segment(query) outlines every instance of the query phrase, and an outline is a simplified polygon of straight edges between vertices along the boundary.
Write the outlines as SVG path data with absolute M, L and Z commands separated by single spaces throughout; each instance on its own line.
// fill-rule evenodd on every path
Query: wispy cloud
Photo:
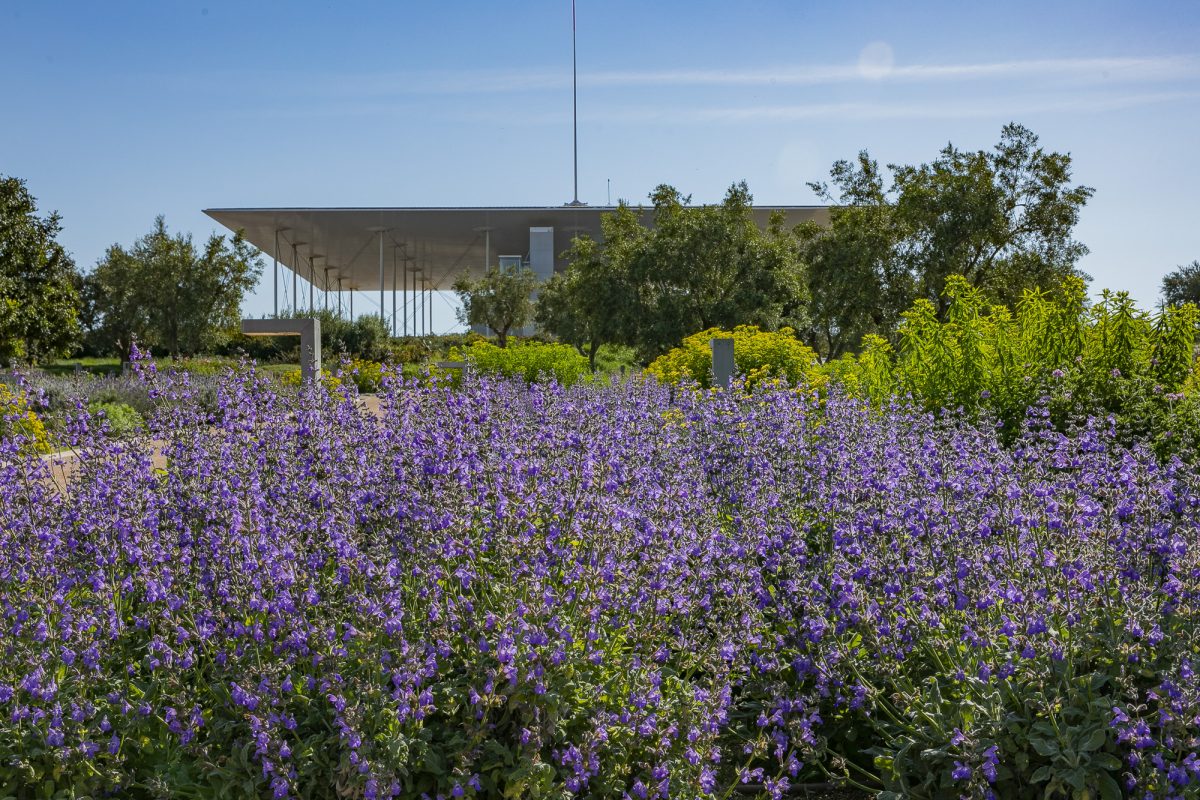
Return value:
M 596 72 L 580 75 L 580 84 L 600 86 L 729 86 L 820 85 L 857 81 L 872 82 L 914 82 L 959 81 L 1010 78 L 1061 78 L 1109 81 L 1165 81 L 1200 76 L 1200 58 L 1193 56 L 1120 58 L 1034 59 L 984 63 L 899 65 L 880 70 L 865 71 L 857 65 L 827 66 L 805 66 L 793 65 L 745 70 L 692 70 Z
M 1200 101 L 1200 90 L 1133 94 L 1076 96 L 1064 98 L 1021 97 L 1005 98 L 989 98 L 973 101 L 931 101 L 916 103 L 848 103 L 781 105 L 684 109 L 680 113 L 685 120 L 700 123 L 734 123 L 828 119 L 856 120 L 984 118 L 998 116 L 1023 116 L 1048 113 L 1103 113 L 1145 106 Z
M 909 119 L 964 119 L 1002 117 L 1011 119 L 1043 114 L 1101 114 L 1154 105 L 1200 103 L 1200 89 L 1130 93 L 1094 92 L 1057 95 L 1044 93 L 991 96 L 972 99 L 940 98 L 909 101 L 805 103 L 703 106 L 593 104 L 579 113 L 583 122 L 643 125 L 732 125 L 781 123 L 805 121 L 879 121 Z M 254 110 L 251 116 L 290 119 L 339 118 L 412 119 L 431 112 L 416 105 L 400 105 L 375 98 L 335 102 L 297 108 L 285 106 Z M 521 128 L 570 125 L 572 115 L 567 111 L 515 114 L 491 105 L 476 109 L 458 107 L 437 112 L 436 116 L 476 123 Z
M 826 120 L 839 121 L 876 121 L 906 119 L 964 119 L 997 117 L 1014 118 L 1045 114 L 1079 114 L 1115 112 L 1144 106 L 1200 102 L 1200 91 L 1163 91 L 1155 92 L 1114 94 L 1106 93 L 1074 94 L 1062 97 L 1043 94 L 988 97 L 973 100 L 938 99 L 915 102 L 850 102 L 791 104 L 761 104 L 742 106 L 606 106 L 581 112 L 580 119 L 590 123 L 686 125 L 707 124 L 740 124 Z M 474 121 L 531 126 L 570 124 L 570 113 L 561 112 L 525 115 L 515 119 L 492 110 L 464 112 L 463 117 Z
M 1200 55 L 1177 56 L 1035 59 L 953 64 L 900 64 L 864 69 L 860 64 L 812 65 L 791 64 L 743 69 L 700 69 L 584 71 L 579 74 L 579 85 L 584 88 L 665 87 L 762 87 L 835 85 L 849 83 L 926 83 L 1012 79 L 1063 80 L 1092 83 L 1157 82 L 1200 78 Z M 384 75 L 341 76 L 327 84 L 343 95 L 369 96 L 409 94 L 490 94 L 569 89 L 572 81 L 569 72 L 540 69 L 412 73 Z M 325 81 L 313 81 L 307 87 L 320 90 Z

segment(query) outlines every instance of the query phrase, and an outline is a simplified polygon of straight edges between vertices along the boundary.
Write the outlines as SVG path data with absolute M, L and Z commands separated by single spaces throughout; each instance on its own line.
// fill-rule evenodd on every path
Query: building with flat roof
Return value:
M 395 335 L 418 334 L 432 330 L 432 292 L 448 290 L 458 274 L 482 275 L 489 266 L 527 266 L 543 281 L 567 265 L 562 257 L 574 237 L 584 234 L 601 241 L 601 216 L 616 209 L 611 206 L 568 205 L 548 207 L 405 208 L 207 208 L 204 213 L 232 231 L 242 230 L 247 240 L 273 259 L 274 312 L 327 309 L 343 311 L 345 295 L 353 302 L 354 292 L 378 293 L 380 314 Z M 821 206 L 754 207 L 755 221 L 764 228 L 772 212 L 783 211 L 789 227 L 808 220 L 828 221 L 828 208 Z M 652 210 L 643 211 L 648 223 Z

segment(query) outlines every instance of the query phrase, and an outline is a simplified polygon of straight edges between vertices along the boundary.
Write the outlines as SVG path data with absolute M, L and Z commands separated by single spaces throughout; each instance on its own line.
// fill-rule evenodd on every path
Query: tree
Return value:
M 588 357 L 590 370 L 595 371 L 596 354 L 602 344 L 633 341 L 638 319 L 636 311 L 637 293 L 628 278 L 628 272 L 619 244 L 635 242 L 644 232 L 630 208 L 622 205 L 613 213 L 602 216 L 601 224 L 608 247 L 602 247 L 590 237 L 575 238 L 567 255 L 570 267 L 564 272 L 555 274 L 540 290 L 535 310 L 535 319 L 539 327 L 576 348 Z
M 1164 304 L 1170 306 L 1181 306 L 1187 303 L 1200 304 L 1200 260 L 1194 260 L 1188 264 L 1181 265 L 1163 277 L 1161 291 Z
M 863 152 L 855 165 L 843 160 L 834 165 L 832 176 L 840 191 L 839 203 L 831 207 L 829 225 L 806 221 L 795 229 L 807 267 L 811 299 L 809 309 L 810 323 L 803 336 L 811 347 L 830 360 L 855 349 L 867 334 L 888 334 L 894 330 L 914 296 L 913 280 L 896 257 L 898 237 L 894 215 L 877 164 Z M 827 199 L 832 196 L 823 185 L 819 192 Z
M 77 339 L 79 334 L 78 311 L 79 306 L 78 275 L 73 261 L 56 239 L 61 230 L 60 217 L 56 212 L 43 217 L 38 217 L 35 200 L 28 191 L 24 181 L 14 177 L 0 176 L 0 363 L 9 364 L 17 360 L 33 362 L 65 352 Z
M 229 240 L 219 234 L 210 236 L 201 252 L 196 249 L 190 234 L 169 234 L 163 216 L 158 216 L 151 232 L 136 241 L 129 249 L 113 244 L 88 278 L 88 293 L 94 303 L 95 337 L 106 349 L 114 350 L 127 360 L 133 340 L 163 349 L 175 355 L 190 355 L 213 347 L 228 330 L 236 328 L 242 299 L 255 286 L 262 270 L 262 260 L 239 231 Z
M 831 207 L 831 224 L 825 232 L 803 225 L 799 231 L 803 255 L 812 266 L 810 279 L 815 315 L 807 336 L 827 355 L 855 344 L 862 333 L 893 334 L 898 314 L 920 296 L 931 301 L 944 321 L 948 300 L 943 292 L 949 275 L 961 274 L 990 301 L 1014 306 L 1027 288 L 1051 288 L 1071 276 L 1084 277 L 1075 266 L 1088 249 L 1071 237 L 1081 210 L 1095 190 L 1071 184 L 1071 155 L 1043 151 L 1035 134 L 1018 124 L 1008 124 L 993 150 L 963 151 L 949 143 L 932 162 L 918 165 L 887 165 L 893 177 L 888 188 L 875 163 L 864 150 L 855 163 L 838 161 L 830 173 L 836 192 L 823 182 L 811 186 Z
M 782 215 L 773 218 L 765 231 L 758 228 L 752 216 L 752 198 L 744 181 L 731 186 L 721 204 L 694 207 L 676 188 L 661 184 L 652 194 L 653 226 L 642 225 L 641 214 L 623 203 L 602 219 L 603 244 L 598 244 L 585 237 L 577 239 L 568 256 L 570 263 L 563 282 L 563 294 L 570 299 L 570 315 L 557 308 L 542 314 L 551 326 L 558 320 L 571 321 L 569 340 L 585 337 L 594 348 L 605 342 L 635 346 L 641 358 L 648 361 L 680 343 L 687 335 L 715 326 L 730 328 L 746 323 L 771 330 L 804 321 L 808 296 L 796 240 L 783 229 Z
M 500 347 L 506 347 L 508 334 L 514 329 L 519 329 L 531 320 L 533 313 L 532 293 L 537 284 L 536 274 L 527 268 L 502 270 L 493 266 L 479 280 L 473 280 L 467 275 L 460 276 L 452 286 L 459 298 L 462 306 L 458 313 L 460 321 L 468 325 L 485 325 L 496 333 Z

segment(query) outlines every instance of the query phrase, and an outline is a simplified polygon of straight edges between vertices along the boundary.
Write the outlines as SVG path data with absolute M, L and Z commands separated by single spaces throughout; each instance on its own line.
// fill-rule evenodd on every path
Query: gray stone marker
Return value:
M 313 318 L 295 318 L 291 319 L 243 319 L 241 325 L 242 334 L 249 336 L 300 336 L 300 356 L 302 379 L 308 380 L 319 374 L 321 369 L 321 349 L 320 320 Z
M 713 385 L 727 390 L 730 386 L 735 369 L 734 358 L 734 340 L 730 338 L 715 338 L 711 340 Z

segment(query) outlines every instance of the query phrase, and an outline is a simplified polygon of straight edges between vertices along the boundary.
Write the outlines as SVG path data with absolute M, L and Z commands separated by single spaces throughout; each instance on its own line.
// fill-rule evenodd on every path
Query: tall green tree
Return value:
M 569 269 L 553 276 L 540 290 L 535 311 L 535 319 L 539 327 L 578 349 L 588 357 L 590 369 L 595 370 L 597 350 L 605 343 L 626 343 L 635 340 L 639 319 L 637 311 L 638 292 L 631 282 L 628 253 L 637 249 L 648 231 L 641 226 L 634 211 L 622 203 L 616 211 L 600 218 L 606 247 L 589 237 L 575 238 L 567 255 Z
M 810 324 L 804 329 L 807 343 L 827 358 L 835 358 L 856 348 L 867 334 L 888 334 L 895 329 L 914 296 L 915 280 L 897 257 L 897 244 L 900 238 L 894 213 L 877 163 L 861 152 L 856 162 L 838 161 L 830 174 L 838 191 L 828 224 L 806 221 L 795 229 L 807 268 L 811 299 L 809 307 Z M 835 197 L 824 183 L 815 188 L 828 201 Z
M 499 346 L 506 347 L 508 335 L 515 329 L 520 329 L 531 321 L 533 314 L 533 303 L 531 295 L 537 285 L 536 275 L 527 268 L 502 270 L 493 266 L 480 278 L 476 280 L 464 275 L 457 278 L 452 287 L 459 298 L 461 305 L 458 315 L 461 322 L 468 325 L 485 325 L 496 333 Z
M 56 239 L 61 230 L 60 216 L 56 213 L 38 217 L 35 199 L 30 195 L 23 180 L 13 177 L 0 176 L 0 363 L 9 364 L 21 360 L 33 362 L 65 352 L 77 341 L 79 333 L 78 310 L 79 306 L 78 275 L 73 261 Z
M 236 328 L 242 299 L 256 284 L 262 270 L 262 259 L 240 232 L 229 238 L 213 234 L 201 249 L 197 249 L 190 234 L 170 234 L 162 216 L 157 217 L 152 230 L 128 248 L 113 244 L 88 279 L 88 296 L 94 304 L 95 335 L 102 346 L 127 358 L 134 339 L 177 355 L 192 355 L 214 347 L 229 330 Z
M 918 298 L 928 298 L 944 321 L 949 300 L 944 292 L 948 276 L 961 275 L 989 301 L 1014 305 L 1026 289 L 1054 287 L 1070 276 L 1084 277 L 1076 265 L 1088 249 L 1072 237 L 1081 211 L 1094 190 L 1071 182 L 1071 155 L 1043 150 L 1035 133 L 1018 124 L 1008 124 L 992 150 L 964 151 L 949 143 L 932 162 L 916 165 L 889 165 L 890 185 L 865 150 L 855 162 L 838 161 L 831 170 L 832 188 L 823 182 L 811 186 L 831 207 L 831 225 L 824 231 L 805 225 L 798 231 L 804 256 L 810 264 L 810 287 L 814 300 L 814 323 L 807 336 L 827 356 L 855 346 L 863 333 L 893 334 L 900 313 Z
M 1188 302 L 1200 306 L 1200 260 L 1194 260 L 1187 264 L 1181 265 L 1164 277 L 1161 286 L 1161 292 L 1164 304 L 1170 306 L 1181 306 Z
M 715 326 L 730 328 L 740 324 L 753 324 L 768 329 L 804 322 L 808 297 L 804 271 L 796 241 L 783 227 L 782 216 L 776 215 L 764 231 L 757 226 L 752 215 L 752 197 L 744 181 L 731 186 L 721 204 L 695 206 L 673 186 L 661 185 L 652 193 L 652 225 L 642 224 L 642 212 L 623 204 L 602 220 L 603 243 L 596 244 L 583 236 L 573 245 L 564 282 L 572 287 L 573 315 L 543 314 L 550 323 L 556 317 L 585 323 L 572 334 L 577 340 L 586 334 L 589 344 L 613 343 L 634 346 L 642 359 L 649 360 L 679 344 L 687 335 Z

